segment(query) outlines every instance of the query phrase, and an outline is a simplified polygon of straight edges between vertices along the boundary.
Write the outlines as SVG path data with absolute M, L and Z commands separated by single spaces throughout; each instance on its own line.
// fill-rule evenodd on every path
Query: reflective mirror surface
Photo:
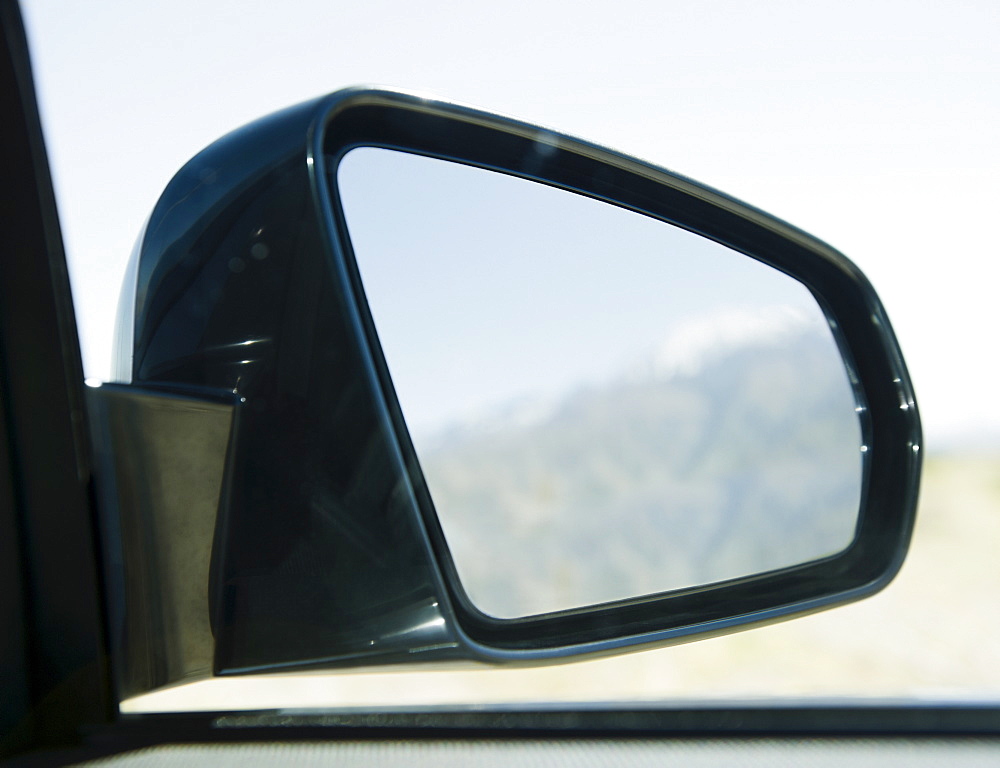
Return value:
M 744 577 L 834 555 L 852 542 L 860 504 L 863 450 L 857 402 L 828 322 L 808 290 L 791 276 L 682 228 L 576 194 L 496 172 L 384 149 L 351 150 L 338 166 L 335 178 L 367 299 L 404 417 L 463 588 L 478 610 L 501 619 L 528 616 Z

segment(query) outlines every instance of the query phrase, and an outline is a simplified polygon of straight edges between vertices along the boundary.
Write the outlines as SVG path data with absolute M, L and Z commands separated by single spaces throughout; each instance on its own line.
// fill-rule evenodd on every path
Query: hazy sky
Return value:
M 379 338 L 409 430 L 429 434 L 470 419 L 513 418 L 509 408 L 534 410 L 558 402 L 583 388 L 687 366 L 693 374 L 699 366 L 692 358 L 725 346 L 726 319 L 739 314 L 745 338 L 782 345 L 808 327 L 815 328 L 835 371 L 839 369 L 847 418 L 855 418 L 853 395 L 825 317 L 807 288 L 785 274 L 699 235 L 606 203 L 519 178 L 431 158 L 368 147 L 349 151 L 335 173 L 354 251 Z M 699 340 L 691 334 L 699 330 L 708 334 Z
M 170 177 L 191 155 L 226 131 L 280 107 L 347 85 L 371 82 L 418 90 L 513 115 L 621 149 L 718 187 L 808 230 L 846 253 L 870 276 L 889 310 L 913 375 L 931 449 L 961 435 L 1000 434 L 1000 410 L 991 404 L 1000 372 L 995 346 L 998 249 L 993 233 L 1000 171 L 1000 5 L 993 2 L 661 2 L 574 3 L 521 2 L 325 3 L 296 0 L 267 4 L 186 0 L 160 3 L 31 0 L 24 3 L 46 133 L 68 252 L 87 376 L 106 379 L 110 367 L 113 314 L 127 256 L 146 216 Z

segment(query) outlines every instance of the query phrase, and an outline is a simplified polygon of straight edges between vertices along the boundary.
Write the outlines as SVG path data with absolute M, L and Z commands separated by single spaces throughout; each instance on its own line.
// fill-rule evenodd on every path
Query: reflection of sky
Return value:
M 365 147 L 350 152 L 339 167 L 338 180 L 361 273 L 397 391 L 412 429 L 431 429 L 518 398 L 552 396 L 625 370 L 644 357 L 650 357 L 695 318 L 729 317 L 738 310 L 750 327 L 766 308 L 793 308 L 821 323 L 823 316 L 805 287 L 773 269 L 697 235 L 623 209 L 532 182 L 453 163 Z

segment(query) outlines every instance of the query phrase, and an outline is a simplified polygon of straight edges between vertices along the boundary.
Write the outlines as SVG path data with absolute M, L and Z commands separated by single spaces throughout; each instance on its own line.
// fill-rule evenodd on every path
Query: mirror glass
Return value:
M 343 206 L 365 293 L 413 445 L 465 592 L 477 609 L 500 619 L 534 615 L 743 577 L 829 556 L 847 548 L 854 536 L 860 502 L 863 447 L 855 397 L 828 322 L 807 288 L 778 270 L 689 231 L 588 197 L 489 170 L 380 148 L 356 148 L 342 158 L 333 181 Z

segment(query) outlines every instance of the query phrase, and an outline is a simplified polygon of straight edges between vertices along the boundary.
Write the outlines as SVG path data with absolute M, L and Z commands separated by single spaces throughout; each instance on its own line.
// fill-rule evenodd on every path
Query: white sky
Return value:
M 424 91 L 516 116 L 621 149 L 720 188 L 810 231 L 846 253 L 869 275 L 884 300 L 906 353 L 922 409 L 929 448 L 960 438 L 1000 435 L 1000 410 L 992 406 L 1000 370 L 995 344 L 998 249 L 993 233 L 1000 175 L 1000 4 L 993 2 L 564 2 L 316 2 L 293 0 L 265 4 L 203 1 L 69 3 L 64 0 L 24 0 L 46 134 L 69 258 L 87 376 L 108 378 L 113 318 L 125 262 L 145 218 L 172 174 L 193 154 L 226 131 L 270 111 L 346 85 L 371 82 Z

